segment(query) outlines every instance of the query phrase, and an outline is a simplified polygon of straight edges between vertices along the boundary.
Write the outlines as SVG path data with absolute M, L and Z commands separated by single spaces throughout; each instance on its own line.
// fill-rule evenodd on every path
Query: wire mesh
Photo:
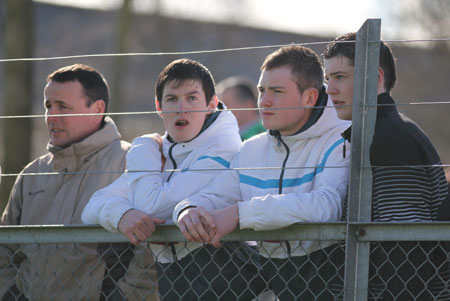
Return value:
M 289 256 L 283 259 L 261 256 L 262 244 L 254 245 L 245 242 L 227 241 L 219 248 L 207 245 L 188 250 L 190 254 L 181 259 L 167 263 L 158 260 L 158 253 L 153 252 L 154 243 L 146 242 L 136 247 L 128 243 L 110 243 L 88 244 L 80 243 L 3 245 L 1 249 L 1 288 L 2 300 L 203 300 L 254 300 L 269 289 L 281 300 L 299 299 L 306 300 L 333 300 L 342 294 L 344 263 L 337 260 L 344 256 L 343 243 L 337 243 L 305 256 Z M 284 250 L 287 242 L 272 242 Z M 171 242 L 163 247 L 173 251 Z M 186 242 L 177 242 L 187 248 Z

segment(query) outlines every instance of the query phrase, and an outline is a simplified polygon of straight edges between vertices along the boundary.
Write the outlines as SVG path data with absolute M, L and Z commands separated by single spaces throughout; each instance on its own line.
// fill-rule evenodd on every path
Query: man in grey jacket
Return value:
M 38 225 L 61 224 L 66 225 L 81 224 L 81 212 L 92 194 L 114 181 L 125 168 L 125 156 L 130 144 L 123 141 L 112 119 L 101 114 L 107 111 L 109 95 L 107 82 L 98 71 L 87 65 L 76 64 L 58 69 L 48 76 L 44 92 L 45 119 L 50 138 L 47 148 L 49 152 L 28 164 L 17 178 L 5 210 L 0 221 L 1 225 Z M 125 273 L 127 266 L 133 255 L 127 245 L 122 245 L 121 250 L 128 260 L 115 268 L 107 262 L 115 261 L 111 247 L 101 247 L 94 244 L 72 244 L 30 244 L 18 246 L 2 246 L 0 250 L 0 296 L 7 299 L 25 298 L 44 300 L 101 300 L 126 289 L 127 285 L 119 282 Z M 63 116 L 67 114 L 93 114 L 91 115 Z M 40 173 L 53 173 L 50 175 L 28 175 Z

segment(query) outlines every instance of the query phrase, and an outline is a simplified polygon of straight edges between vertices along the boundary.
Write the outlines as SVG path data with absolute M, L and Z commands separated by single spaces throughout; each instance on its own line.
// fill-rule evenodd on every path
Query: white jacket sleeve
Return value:
M 250 228 L 257 230 L 268 230 L 281 228 L 299 222 L 331 222 L 340 220 L 342 212 L 342 204 L 347 195 L 347 191 L 349 175 L 349 155 L 344 158 L 340 149 L 335 149 L 331 154 L 327 162 L 326 166 L 317 173 L 314 180 L 312 189 L 308 192 L 294 192 L 283 194 L 259 196 L 238 203 L 240 226 L 241 229 Z
M 214 180 L 211 184 L 206 186 L 191 197 L 185 199 L 177 204 L 173 213 L 173 219 L 174 223 L 177 223 L 178 217 L 181 211 L 187 207 L 202 207 L 208 210 L 221 209 L 235 204 L 242 199 L 240 188 L 239 175 L 238 171 L 233 169 L 238 166 L 239 158 L 237 154 L 230 164 L 230 169 L 222 171 Z
M 123 174 L 119 178 L 109 185 L 94 193 L 85 207 L 82 213 L 81 219 L 84 224 L 99 224 L 109 231 L 116 232 L 120 219 L 124 213 L 132 208 L 130 203 L 127 198 L 127 193 L 128 189 L 127 184 L 127 174 Z
M 217 149 L 212 148 L 204 151 L 201 157 L 191 164 L 188 169 L 180 171 L 175 171 L 168 182 L 164 182 L 159 174 L 154 172 L 142 172 L 128 173 L 129 198 L 132 200 L 133 207 L 149 214 L 155 217 L 171 222 L 173 211 L 178 202 L 191 196 L 210 184 L 218 174 L 229 167 L 229 160 L 237 153 L 234 151 L 222 151 L 218 153 Z M 127 159 L 127 166 L 131 169 L 138 170 L 143 161 L 132 155 L 132 148 Z M 148 161 L 155 160 L 155 158 L 149 158 Z M 156 169 L 154 165 L 152 169 Z
M 124 174 L 108 186 L 98 191 L 93 195 L 84 209 L 82 215 L 82 220 L 84 224 L 100 224 L 106 229 L 113 232 L 117 231 L 119 222 L 124 213 L 131 209 L 137 209 L 132 198 L 133 194 L 130 190 L 129 181 L 131 176 L 131 181 L 143 174 L 157 174 L 156 178 L 160 179 L 161 159 L 161 154 L 159 150 L 159 144 L 151 138 L 143 136 L 134 139 L 131 147 L 127 154 L 127 173 Z

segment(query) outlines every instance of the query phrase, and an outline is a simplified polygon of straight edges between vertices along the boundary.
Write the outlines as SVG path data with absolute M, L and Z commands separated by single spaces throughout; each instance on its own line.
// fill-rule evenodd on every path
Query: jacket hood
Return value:
M 113 120 L 107 116 L 103 128 L 95 132 L 83 140 L 73 144 L 65 148 L 55 146 L 49 141 L 47 145 L 47 150 L 53 155 L 52 162 L 55 170 L 67 169 L 67 171 L 75 171 L 84 161 L 89 160 L 90 157 L 115 140 L 120 140 L 121 136 Z
M 226 107 L 223 103 L 219 102 L 218 109 L 221 111 L 215 111 L 208 117 L 198 135 L 193 139 L 187 142 L 176 143 L 171 140 L 167 132 L 163 137 L 163 152 L 165 157 L 168 158 L 168 152 L 170 147 L 175 144 L 182 145 L 183 151 L 179 151 L 183 153 L 192 151 L 192 149 L 206 143 L 211 144 L 211 140 L 217 140 L 219 142 L 226 141 L 227 137 L 239 137 L 239 130 L 236 118 L 234 116 L 231 111 L 225 111 Z

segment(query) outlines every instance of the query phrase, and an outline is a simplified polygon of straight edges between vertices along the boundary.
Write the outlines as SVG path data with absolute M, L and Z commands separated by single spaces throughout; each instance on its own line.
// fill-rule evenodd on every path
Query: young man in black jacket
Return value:
M 444 204 L 448 195 L 448 189 L 442 164 L 438 154 L 428 137 L 414 122 L 398 112 L 394 101 L 390 94 L 396 82 L 395 60 L 391 48 L 384 42 L 380 42 L 380 58 L 378 72 L 378 105 L 374 136 L 370 149 L 370 161 L 373 173 L 372 200 L 372 222 L 428 222 L 437 220 L 439 207 Z M 443 253 L 438 257 L 440 249 L 434 242 L 383 242 L 372 246 L 370 255 L 369 298 L 403 300 L 415 297 L 421 300 L 448 298 L 449 269 Z M 326 78 L 328 82 L 327 92 L 331 98 L 340 119 L 352 120 L 352 110 L 355 43 L 349 42 L 356 40 L 356 33 L 349 33 L 337 38 L 325 47 L 323 54 Z M 342 134 L 350 142 L 351 127 Z

